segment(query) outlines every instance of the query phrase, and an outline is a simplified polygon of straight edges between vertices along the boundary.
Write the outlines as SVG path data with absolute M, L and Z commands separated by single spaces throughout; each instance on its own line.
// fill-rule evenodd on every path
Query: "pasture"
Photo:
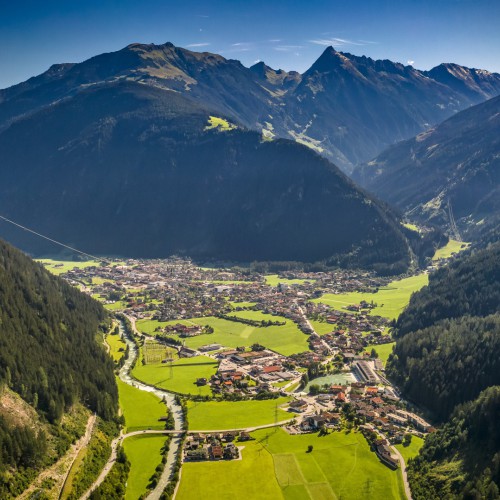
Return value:
M 166 440 L 165 436 L 154 436 L 140 435 L 129 437 L 123 441 L 124 450 L 130 463 L 130 470 L 127 482 L 125 500 L 137 500 L 141 495 L 145 493 L 151 477 L 154 473 L 157 466 L 161 463 L 162 459 L 161 450 Z
M 374 349 L 378 354 L 379 359 L 383 362 L 384 366 L 385 365 L 389 356 L 392 352 L 395 342 L 391 342 L 391 343 L 375 345 L 371 345 L 367 347 L 366 347 L 365 351 L 369 353 Z
M 437 250 L 434 255 L 432 260 L 436 261 L 440 259 L 446 259 L 450 257 L 454 254 L 456 254 L 464 250 L 470 246 L 470 243 L 461 242 L 451 239 L 446 243 L 448 244 L 443 247 Z
M 210 395 L 211 391 L 209 385 L 201 386 L 197 386 L 195 381 L 199 378 L 209 378 L 216 373 L 218 363 L 214 360 L 205 356 L 198 356 L 193 358 L 185 358 L 174 360 L 173 364 L 167 363 L 143 364 L 139 361 L 134 368 L 132 373 L 134 377 L 148 384 L 178 393 L 196 395 Z
M 126 347 L 126 343 L 122 340 L 120 336 L 116 334 L 107 334 L 105 340 L 110 349 L 109 353 L 115 362 L 116 363 L 120 361 L 125 354 Z
M 398 444 L 395 446 L 400 453 L 403 457 L 406 463 L 408 463 L 408 460 L 417 456 L 424 443 L 424 439 L 418 437 L 413 434 L 411 442 L 409 446 L 405 446 L 404 444 Z
M 235 311 L 230 314 L 257 320 L 268 319 L 275 321 L 287 321 L 284 326 L 257 327 L 213 317 L 197 318 L 181 321 L 161 322 L 150 320 L 143 320 L 137 321 L 136 325 L 140 332 L 155 336 L 155 329 L 160 326 L 179 323 L 186 324 L 211 325 L 214 329 L 214 333 L 209 335 L 201 335 L 185 339 L 186 346 L 195 348 L 212 343 L 218 343 L 226 347 L 250 346 L 255 343 L 259 343 L 279 353 L 286 355 L 303 352 L 308 350 L 307 338 L 292 321 L 277 316 L 265 315 L 257 311 Z
M 419 290 L 424 286 L 428 284 L 428 275 L 425 273 L 390 282 L 387 286 L 381 288 L 375 293 L 369 293 L 353 292 L 342 294 L 326 294 L 317 299 L 313 299 L 313 302 L 317 302 L 324 303 L 338 310 L 343 311 L 345 306 L 352 304 L 358 304 L 363 300 L 369 303 L 372 301 L 378 306 L 371 310 L 371 315 L 379 315 L 391 319 L 396 319 L 410 301 L 411 294 Z
M 165 427 L 165 423 L 158 420 L 159 418 L 167 415 L 166 405 L 153 394 L 133 387 L 123 382 L 117 378 L 117 382 L 119 393 L 119 404 L 122 412 L 125 418 L 125 431 L 126 433 L 144 429 L 163 430 Z
M 282 410 L 280 406 L 285 405 L 289 400 L 289 398 L 279 398 L 270 400 L 254 400 L 234 402 L 222 401 L 198 402 L 188 401 L 188 421 L 190 430 L 216 430 L 239 429 L 270 424 L 275 423 L 275 416 L 279 422 L 293 418 L 293 414 Z

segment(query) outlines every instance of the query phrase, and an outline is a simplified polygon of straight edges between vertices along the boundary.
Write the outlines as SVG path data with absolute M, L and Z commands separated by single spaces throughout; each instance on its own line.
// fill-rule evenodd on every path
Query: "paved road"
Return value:
M 112 441 L 111 446 L 112 450 L 111 455 L 98 478 L 89 489 L 81 498 L 81 500 L 87 499 L 92 491 L 98 487 L 104 480 L 111 469 L 116 459 L 118 445 L 126 438 L 134 435 L 145 434 L 178 434 L 182 433 L 184 419 L 181 407 L 176 403 L 174 395 L 166 391 L 158 389 L 133 379 L 130 375 L 131 368 L 138 355 L 138 351 L 136 345 L 125 334 L 125 330 L 121 321 L 120 323 L 120 333 L 127 344 L 128 348 L 128 356 L 124 364 L 119 371 L 119 378 L 124 382 L 138 389 L 152 393 L 165 402 L 174 418 L 174 431 L 161 430 L 157 431 L 153 430 L 139 431 L 121 435 Z M 162 474 L 155 489 L 151 492 L 147 498 L 151 500 L 158 500 L 170 479 L 177 454 L 180 450 L 180 444 L 181 440 L 178 436 L 171 440 L 166 463 Z M 131 322 L 135 331 L 135 322 Z
M 403 457 L 399 451 L 395 446 L 391 446 L 392 451 L 397 455 L 400 461 L 400 465 L 403 479 L 406 496 L 408 500 L 412 500 L 412 498 L 410 486 L 408 480 L 406 468 L 406 465 Z

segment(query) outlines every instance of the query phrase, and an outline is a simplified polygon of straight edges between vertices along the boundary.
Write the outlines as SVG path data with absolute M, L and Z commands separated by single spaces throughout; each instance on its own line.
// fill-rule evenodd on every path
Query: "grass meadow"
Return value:
M 149 384 L 178 393 L 196 395 L 210 395 L 211 391 L 208 385 L 198 387 L 196 384 L 196 378 L 205 378 L 209 379 L 217 370 L 218 363 L 214 360 L 205 356 L 199 356 L 192 358 L 184 358 L 175 360 L 172 365 L 160 363 L 148 364 L 137 363 L 132 373 L 137 379 Z
M 123 382 L 117 378 L 117 382 L 119 393 L 119 401 L 120 407 L 125 418 L 125 433 L 146 429 L 161 430 L 165 429 L 165 423 L 158 420 L 161 417 L 166 416 L 167 412 L 165 404 L 161 400 L 151 393 L 139 390 Z
M 464 250 L 470 246 L 470 243 L 466 243 L 457 241 L 452 239 L 450 239 L 447 244 L 443 247 L 437 250 L 434 255 L 432 261 L 436 261 L 443 258 L 444 259 L 451 257 L 453 254 L 458 253 Z
M 323 303 L 342 311 L 344 307 L 350 304 L 357 304 L 364 300 L 369 303 L 373 300 L 378 306 L 371 310 L 371 314 L 378 315 L 391 319 L 397 318 L 409 302 L 410 297 L 412 293 L 417 291 L 428 284 L 428 275 L 424 273 L 418 275 L 390 282 L 386 287 L 381 287 L 377 293 L 366 293 L 354 292 L 342 294 L 326 294 L 319 298 L 312 301 Z
M 188 401 L 188 421 L 190 430 L 214 430 L 239 429 L 275 423 L 275 413 L 278 421 L 282 421 L 294 418 L 292 414 L 283 410 L 279 407 L 288 402 L 290 398 L 280 398 L 269 400 L 254 400 L 234 402 L 222 401 L 198 402 Z
M 123 441 L 124 450 L 129 460 L 131 465 L 126 488 L 125 500 L 137 500 L 141 495 L 145 493 L 151 477 L 154 473 L 157 466 L 161 463 L 162 459 L 161 449 L 166 441 L 165 436 L 142 436 L 131 436 Z

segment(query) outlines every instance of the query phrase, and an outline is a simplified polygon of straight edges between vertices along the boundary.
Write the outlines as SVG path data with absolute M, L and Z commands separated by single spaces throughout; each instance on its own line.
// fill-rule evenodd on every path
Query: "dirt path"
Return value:
M 401 469 L 406 496 L 408 500 L 412 500 L 412 498 L 410 486 L 408 480 L 406 469 L 406 465 L 403 457 L 399 451 L 395 446 L 391 446 L 392 451 L 397 455 L 400 461 L 400 465 Z
M 67 478 L 76 459 L 80 451 L 87 446 L 90 440 L 96 419 L 96 415 L 91 415 L 87 422 L 85 434 L 74 444 L 71 447 L 66 454 L 50 467 L 41 472 L 37 478 L 32 483 L 18 498 L 23 499 L 29 498 L 37 489 L 41 487 L 43 482 L 49 479 L 54 481 L 54 485 L 47 494 L 50 498 L 59 499 Z

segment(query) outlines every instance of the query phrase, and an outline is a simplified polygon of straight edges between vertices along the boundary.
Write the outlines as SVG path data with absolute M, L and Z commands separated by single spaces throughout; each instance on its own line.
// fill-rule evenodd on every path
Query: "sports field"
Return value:
M 363 300 L 369 303 L 372 301 L 378 305 L 372 310 L 371 314 L 378 315 L 392 319 L 396 319 L 408 303 L 412 293 L 418 291 L 424 286 L 428 284 L 428 275 L 424 273 L 418 275 L 390 282 L 386 287 L 381 287 L 377 293 L 366 293 L 354 292 L 343 294 L 326 294 L 318 299 L 313 299 L 313 302 L 317 302 L 324 303 L 341 311 L 346 306 L 352 304 L 358 304 Z
M 243 460 L 234 462 L 193 464 L 184 464 L 178 496 L 180 500 L 189 500 L 202 497 L 215 498 L 278 499 L 347 499 L 356 500 L 363 498 L 379 500 L 405 498 L 400 470 L 393 471 L 383 465 L 369 448 L 364 437 L 359 433 L 335 432 L 323 437 L 312 434 L 291 436 L 281 429 L 266 429 L 251 433 L 257 440 L 244 443 Z M 307 453 L 308 445 L 313 446 L 313 452 Z
M 173 321 L 168 323 L 174 324 L 179 323 L 188 324 L 211 325 L 214 329 L 214 333 L 209 335 L 201 335 L 184 340 L 188 347 L 197 348 L 205 344 L 218 343 L 226 347 L 250 346 L 255 343 L 259 343 L 284 355 L 290 355 L 308 350 L 307 338 L 292 321 L 277 316 L 265 315 L 259 312 L 251 311 L 234 312 L 230 313 L 243 317 L 250 317 L 257 320 L 268 319 L 275 321 L 287 321 L 284 326 L 257 327 L 213 317 L 197 318 L 187 321 Z M 169 324 L 151 320 L 141 320 L 136 323 L 137 328 L 143 333 L 154 335 L 156 327 Z
M 239 429 L 270 424 L 274 423 L 276 418 L 278 422 L 288 420 L 293 418 L 294 415 L 279 408 L 290 400 L 288 398 L 280 398 L 269 400 L 254 400 L 235 402 L 220 401 L 200 402 L 188 401 L 188 421 L 190 430 L 216 430 Z
M 176 359 L 172 364 L 168 363 L 156 363 L 143 365 L 139 360 L 134 368 L 132 373 L 137 379 L 149 384 L 168 390 L 179 393 L 197 395 L 210 395 L 211 391 L 209 385 L 201 386 L 197 386 L 195 381 L 199 378 L 204 378 L 209 379 L 216 372 L 218 364 L 214 359 L 203 356 L 198 356 L 193 358 Z
M 119 393 L 119 402 L 121 410 L 125 418 L 125 433 L 146 429 L 161 430 L 165 428 L 165 423 L 158 420 L 161 417 L 166 416 L 167 412 L 165 404 L 152 393 L 146 392 L 133 387 L 123 382 L 117 378 L 117 382 Z
M 137 500 L 144 493 L 156 468 L 162 461 L 161 449 L 166 440 L 165 436 L 140 436 L 131 436 L 123 441 L 123 447 L 131 466 L 127 482 L 126 489 L 125 500 Z

